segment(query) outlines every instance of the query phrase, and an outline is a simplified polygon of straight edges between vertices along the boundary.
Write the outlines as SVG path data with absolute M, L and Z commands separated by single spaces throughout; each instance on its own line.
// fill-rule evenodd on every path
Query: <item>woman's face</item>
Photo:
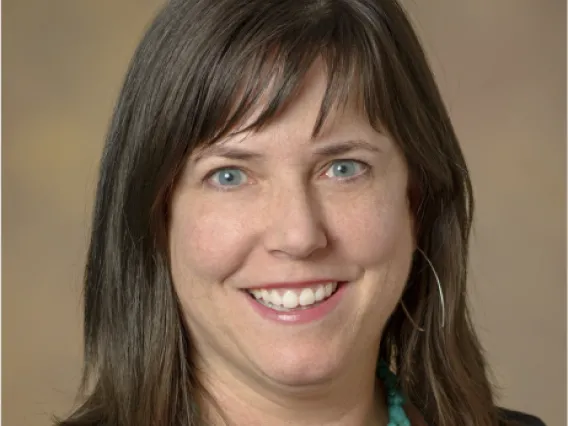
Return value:
M 366 360 L 375 360 L 383 327 L 398 301 L 407 278 L 414 245 L 413 224 L 407 195 L 408 171 L 403 157 L 391 139 L 376 132 L 354 108 L 331 114 L 320 135 L 314 140 L 311 136 L 326 86 L 326 77 L 321 67 L 314 66 L 297 97 L 273 123 L 261 131 L 234 137 L 190 159 L 173 195 L 169 231 L 172 275 L 199 362 L 208 375 L 231 377 L 257 384 L 270 383 L 282 386 L 294 386 L 323 383 L 354 371 Z

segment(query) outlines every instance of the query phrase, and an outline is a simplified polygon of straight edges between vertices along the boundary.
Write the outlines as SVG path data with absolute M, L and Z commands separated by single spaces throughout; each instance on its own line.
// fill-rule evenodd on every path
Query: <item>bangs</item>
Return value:
M 136 140 L 147 140 L 151 148 L 147 162 L 156 160 L 155 153 L 160 151 L 162 158 L 155 173 L 172 187 L 193 154 L 233 134 L 260 130 L 275 120 L 294 99 L 308 79 L 308 74 L 317 62 L 323 66 L 327 81 L 319 112 L 313 127 L 312 138 L 318 136 L 330 112 L 354 106 L 377 132 L 387 135 L 401 150 L 408 163 L 412 178 L 426 195 L 430 191 L 451 191 L 452 175 L 441 147 L 452 143 L 455 136 L 418 39 L 410 30 L 403 11 L 396 2 L 347 1 L 337 0 L 256 0 L 242 1 L 217 0 L 206 5 L 191 1 L 172 2 L 138 51 L 140 76 L 133 74 L 133 81 L 146 83 L 133 96 L 142 114 L 135 119 L 151 130 L 134 136 Z M 161 190 L 158 200 L 168 191 Z
M 223 31 L 222 49 L 215 48 L 220 54 L 211 64 L 209 75 L 200 90 L 203 95 L 201 105 L 194 105 L 193 110 L 203 118 L 199 122 L 205 124 L 193 138 L 194 143 L 190 150 L 209 145 L 232 134 L 258 130 L 267 125 L 282 112 L 300 90 L 310 69 L 317 61 L 321 61 L 327 76 L 327 85 L 317 120 L 314 125 L 313 137 L 317 136 L 331 110 L 345 107 L 347 103 L 354 105 L 367 116 L 371 125 L 379 131 L 384 120 L 380 103 L 389 99 L 385 91 L 380 47 L 376 44 L 380 38 L 375 34 L 369 34 L 369 26 L 363 26 L 352 9 L 322 6 L 325 1 L 311 7 L 305 6 L 291 13 L 287 7 L 279 11 L 277 6 L 261 8 L 257 6 L 230 23 L 230 27 Z

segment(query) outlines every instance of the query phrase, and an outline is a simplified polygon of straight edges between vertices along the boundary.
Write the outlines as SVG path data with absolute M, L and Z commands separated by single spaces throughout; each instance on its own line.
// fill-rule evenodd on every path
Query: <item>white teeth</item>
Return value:
M 283 305 L 282 298 L 279 293 L 275 290 L 272 290 L 270 296 L 270 302 L 275 305 Z
M 297 307 L 298 305 L 298 298 L 296 294 L 292 291 L 288 290 L 284 295 L 282 298 L 282 304 L 285 308 L 292 309 Z
M 303 289 L 300 295 L 299 300 L 300 305 L 303 306 L 311 305 L 315 303 L 315 296 L 313 290 L 310 288 L 306 288 L 304 289 Z
M 261 303 L 277 310 L 281 310 L 301 308 L 306 308 L 316 303 L 320 302 L 329 297 L 334 293 L 338 286 L 337 282 L 330 282 L 325 284 L 321 284 L 314 287 L 309 287 L 301 289 L 256 289 L 249 290 L 250 294 Z
M 325 290 L 324 286 L 321 285 L 317 287 L 315 294 L 315 300 L 318 302 L 324 299 L 325 297 Z

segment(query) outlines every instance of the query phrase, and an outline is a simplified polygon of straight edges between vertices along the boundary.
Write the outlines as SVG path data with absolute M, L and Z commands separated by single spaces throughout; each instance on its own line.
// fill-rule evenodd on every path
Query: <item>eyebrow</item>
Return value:
M 357 150 L 365 150 L 377 153 L 382 152 L 381 148 L 374 144 L 361 139 L 355 139 L 338 142 L 331 144 L 319 146 L 314 149 L 314 154 L 320 157 L 328 157 L 342 155 Z M 200 153 L 196 155 L 194 161 L 195 163 L 206 157 L 212 156 L 221 157 L 234 160 L 250 160 L 261 159 L 265 156 L 260 153 L 251 151 L 244 148 L 221 144 L 215 144 L 203 149 Z

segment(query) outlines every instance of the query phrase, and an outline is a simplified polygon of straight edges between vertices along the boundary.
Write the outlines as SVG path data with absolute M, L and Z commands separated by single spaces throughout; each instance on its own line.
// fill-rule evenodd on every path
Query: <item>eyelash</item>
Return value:
M 347 159 L 340 159 L 334 160 L 326 165 L 322 174 L 324 175 L 334 164 L 344 162 L 350 162 L 357 163 L 362 169 L 358 174 L 345 178 L 338 178 L 336 179 L 343 183 L 350 183 L 363 177 L 369 173 L 372 167 L 366 162 L 358 160 L 345 158 Z M 211 178 L 217 173 L 224 170 L 238 170 L 246 174 L 242 167 L 234 165 L 229 165 L 217 168 L 208 173 L 203 179 L 203 183 L 207 184 L 214 189 L 219 191 L 226 192 L 239 189 L 244 185 L 226 186 L 219 186 L 210 182 Z

